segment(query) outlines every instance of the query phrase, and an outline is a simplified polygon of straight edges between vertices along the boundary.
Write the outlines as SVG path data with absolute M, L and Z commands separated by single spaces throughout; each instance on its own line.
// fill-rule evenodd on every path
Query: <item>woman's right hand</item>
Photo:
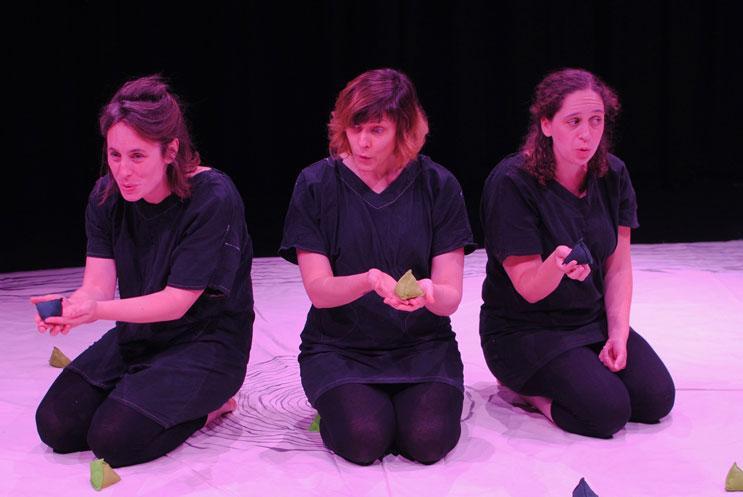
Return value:
M 67 334 L 71 327 L 68 325 L 56 325 L 45 322 L 36 311 L 34 319 L 38 331 L 42 333 L 49 331 L 50 335 L 55 336 L 60 333 Z M 30 299 L 32 304 L 59 299 L 63 299 L 63 306 L 64 304 L 64 296 L 57 294 L 49 294 L 41 296 L 34 296 Z
M 569 278 L 579 281 L 583 281 L 587 278 L 591 271 L 590 265 L 586 264 L 579 264 L 574 260 L 566 264 L 564 262 L 565 258 L 569 255 L 572 249 L 564 245 L 560 245 L 554 250 L 553 254 L 556 266 L 562 272 Z

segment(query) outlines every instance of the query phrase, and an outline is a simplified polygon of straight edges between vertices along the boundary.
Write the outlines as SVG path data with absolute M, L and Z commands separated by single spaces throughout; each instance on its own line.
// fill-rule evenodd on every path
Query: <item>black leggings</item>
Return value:
M 668 414 L 673 406 L 675 397 L 674 383 L 667 369 L 649 344 L 639 335 L 632 330 L 627 343 L 627 363 L 626 368 L 614 374 L 599 361 L 598 354 L 604 343 L 573 349 L 558 356 L 543 367 L 527 382 L 519 394 L 544 396 L 553 400 L 551 414 L 556 425 L 569 432 L 599 438 L 610 438 L 629 421 L 655 423 Z
M 58 453 L 67 453 L 91 449 L 97 457 L 105 459 L 112 467 L 128 466 L 153 460 L 173 450 L 205 424 L 206 416 L 174 426 L 168 429 L 130 407 L 114 399 L 108 399 L 108 392 L 93 386 L 76 373 L 64 369 L 40 403 L 36 413 L 37 430 L 42 441 Z
M 456 388 L 441 382 L 408 384 L 347 384 L 332 389 L 320 396 L 316 403 L 316 407 L 321 417 L 320 432 L 326 446 L 340 456 L 356 464 L 368 465 L 390 452 L 398 453 L 412 460 L 427 464 L 431 464 L 441 459 L 456 445 L 461 433 L 460 421 L 464 395 Z

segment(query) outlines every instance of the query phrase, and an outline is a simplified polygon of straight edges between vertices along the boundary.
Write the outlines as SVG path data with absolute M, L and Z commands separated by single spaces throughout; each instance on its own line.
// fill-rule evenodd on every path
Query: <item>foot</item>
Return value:
M 237 407 L 237 403 L 234 398 L 230 398 L 227 402 L 224 403 L 221 407 L 214 411 L 208 414 L 207 419 L 205 426 L 208 425 L 217 418 L 235 410 Z
M 530 396 L 521 394 L 517 394 L 525 403 L 541 412 L 547 419 L 554 423 L 551 413 L 552 400 L 546 397 L 540 396 Z

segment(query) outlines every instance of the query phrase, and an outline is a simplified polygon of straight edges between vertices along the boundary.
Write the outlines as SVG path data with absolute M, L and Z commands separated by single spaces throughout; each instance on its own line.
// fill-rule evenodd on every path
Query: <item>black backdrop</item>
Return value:
M 186 102 L 195 140 L 207 164 L 228 171 L 242 193 L 257 256 L 274 256 L 280 240 L 283 217 L 298 170 L 326 155 L 326 122 L 337 92 L 354 76 L 367 69 L 386 66 L 402 69 L 414 80 L 432 126 L 424 152 L 453 171 L 462 183 L 476 236 L 481 242 L 478 212 L 480 189 L 490 169 L 506 154 L 516 150 L 527 125 L 527 109 L 533 87 L 548 70 L 577 65 L 596 72 L 618 91 L 623 105 L 615 152 L 627 162 L 638 193 L 641 228 L 634 233 L 635 242 L 723 240 L 743 237 L 743 172 L 739 150 L 743 134 L 743 105 L 738 74 L 743 55 L 739 9 L 735 1 L 682 2 L 542 1 L 272 1 L 173 3 L 92 0 L 71 2 L 28 2 L 4 18 L 3 150 L 1 271 L 83 265 L 84 257 L 83 212 L 87 195 L 99 172 L 101 141 L 96 129 L 98 109 L 126 79 L 155 72 L 163 73 Z

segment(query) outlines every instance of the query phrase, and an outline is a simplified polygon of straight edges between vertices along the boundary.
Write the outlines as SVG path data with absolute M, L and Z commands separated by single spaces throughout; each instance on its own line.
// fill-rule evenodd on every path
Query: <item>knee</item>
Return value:
M 628 395 L 624 391 L 620 394 L 610 395 L 594 402 L 594 408 L 589 410 L 589 416 L 587 426 L 594 436 L 600 438 L 610 438 L 617 432 L 624 427 L 629 420 L 631 415 L 631 407 Z
M 360 465 L 369 465 L 386 454 L 391 443 L 391 427 L 384 426 L 383 423 L 376 423 L 367 421 L 363 423 L 348 422 L 343 426 L 330 426 L 324 418 L 321 423 L 321 435 L 326 445 L 338 455 L 351 462 Z
M 564 428 L 568 431 L 592 437 L 608 439 L 625 426 L 631 415 L 631 406 L 629 397 L 626 391 L 620 391 L 597 398 L 592 399 L 582 407 L 579 411 L 574 413 L 578 426 L 573 426 L 569 423 Z M 561 424 L 555 415 L 555 423 Z
M 53 406 L 49 402 L 43 401 L 37 409 L 35 417 L 38 434 L 42 442 L 58 453 L 68 453 L 83 450 L 86 448 L 84 444 L 84 436 L 87 426 L 83 427 L 77 425 L 79 420 L 72 418 L 64 418 L 59 416 Z M 74 436 L 79 433 L 81 436 Z
M 668 415 L 672 409 L 675 402 L 675 386 L 669 375 L 668 380 L 661 383 L 657 382 L 646 390 L 641 396 L 639 395 L 632 399 L 632 421 L 644 423 L 656 423 L 662 418 Z
M 397 444 L 403 454 L 410 459 L 425 464 L 433 464 L 441 459 L 452 450 L 459 440 L 461 432 L 461 422 L 457 420 L 428 420 L 406 430 L 398 430 L 397 439 Z
M 132 426 L 130 430 L 125 427 L 105 427 L 95 422 L 87 433 L 87 441 L 88 445 L 97 458 L 105 459 L 106 462 L 113 467 L 119 467 L 131 465 L 137 463 L 137 448 L 140 444 L 131 436 L 136 432 Z

